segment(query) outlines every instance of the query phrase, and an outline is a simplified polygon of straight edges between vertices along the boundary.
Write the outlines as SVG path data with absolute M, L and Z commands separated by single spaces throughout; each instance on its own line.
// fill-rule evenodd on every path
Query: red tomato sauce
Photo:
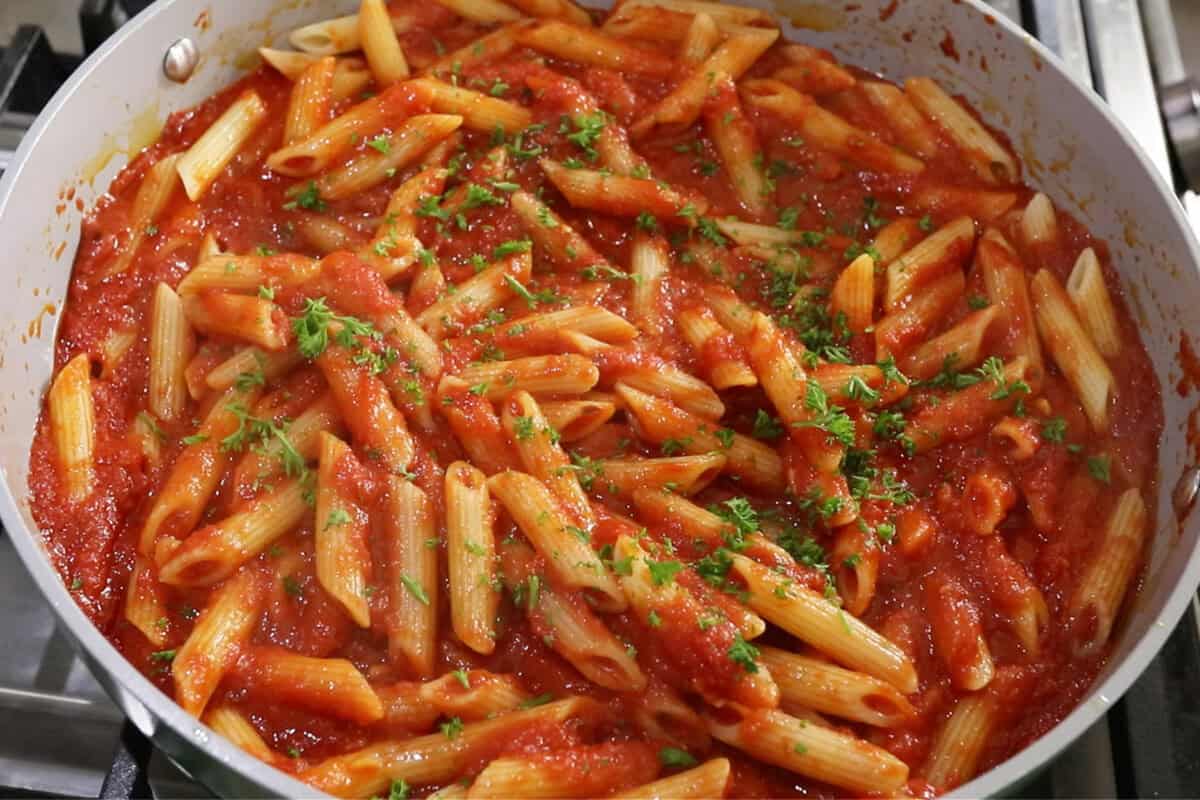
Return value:
M 1122 297 L 1107 248 L 1061 209 L 1055 244 L 1026 247 L 1011 214 L 995 221 L 1030 272 L 1043 266 L 1064 282 L 1081 248 L 1095 247 L 1116 303 L 1124 352 L 1109 364 L 1116 379 L 1109 432 L 1094 435 L 1070 387 L 1050 359 L 1040 393 L 1068 430 L 1063 443 L 1043 443 L 1033 458 L 1021 462 L 987 432 L 913 456 L 894 446 L 878 446 L 875 465 L 913 493 L 910 503 L 866 500 L 861 515 L 879 536 L 878 587 L 862 619 L 908 652 L 920 678 L 912 723 L 893 729 L 843 725 L 911 765 L 916 792 L 928 789 L 916 778 L 938 727 L 961 695 L 935 645 L 925 584 L 932 576 L 960 587 L 1004 677 L 1006 718 L 988 744 L 979 770 L 998 763 L 1046 732 L 1080 702 L 1108 655 L 1075 656 L 1065 607 L 1121 487 L 1139 486 L 1151 509 L 1158 489 L 1155 467 L 1163 420 L 1159 384 Z M 66 500 L 46 412 L 33 435 L 29 478 L 34 513 L 53 561 L 81 607 L 131 661 L 165 691 L 173 691 L 169 665 L 121 614 L 142 521 L 211 400 L 192 403 L 190 416 L 176 423 L 161 422 L 161 459 L 154 465 L 130 434 L 147 403 L 149 297 L 159 281 L 175 286 L 194 264 L 204 233 L 213 234 L 228 253 L 272 252 L 323 257 L 297 226 L 307 211 L 287 207 L 293 181 L 268 169 L 263 159 L 278 147 L 292 83 L 265 66 L 193 109 L 172 114 L 160 139 L 132 161 L 85 220 L 55 352 L 57 368 L 81 352 L 93 360 L 97 490 L 81 505 Z M 788 124 L 747 104 L 778 209 L 793 213 L 792 229 L 814 234 L 796 252 L 810 259 L 814 284 L 827 290 L 850 249 L 867 247 L 884 222 L 908 215 L 932 231 L 971 208 L 970 192 L 991 189 L 972 174 L 948 139 L 917 177 L 865 172 L 801 140 Z M 412 678 L 387 660 L 387 591 L 371 593 L 372 627 L 358 629 L 315 579 L 311 520 L 283 537 L 250 563 L 267 578 L 285 558 L 293 566 L 284 583 L 272 587 L 253 641 L 313 656 L 349 658 L 376 685 Z M 559 130 L 574 98 L 589 95 L 626 125 L 644 115 L 670 88 L 664 81 L 546 58 L 539 63 L 521 49 L 464 70 L 458 79 L 469 88 L 508 84 L 507 98 L 530 107 L 536 125 L 515 145 L 561 161 L 587 156 Z M 703 288 L 731 284 L 742 301 L 781 318 L 797 285 L 745 252 L 722 250 L 722 275 L 688 258 L 685 230 L 661 292 L 662 330 L 642 333 L 637 348 L 613 348 L 595 357 L 604 387 L 630 369 L 658 370 L 668 363 L 700 375 L 724 359 L 745 359 L 744 348 L 723 335 L 696 353 L 674 328 L 674 312 L 703 303 Z M 106 266 L 130 242 L 132 201 L 148 168 L 166 154 L 184 151 L 246 89 L 257 91 L 269 109 L 268 120 L 199 200 L 191 203 L 179 191 L 125 273 L 106 278 Z M 632 698 L 592 685 L 545 643 L 544 632 L 505 596 L 495 653 L 482 657 L 456 642 L 443 612 L 438 671 L 477 667 L 515 675 L 532 695 L 592 695 L 620 715 Z M 245 712 L 290 771 L 380 739 L 382 731 L 342 722 L 252 691 L 253 671 L 231 673 L 214 697 Z M 604 619 L 652 678 L 690 694 L 679 674 L 700 670 L 715 694 L 737 686 L 741 669 L 727 657 L 734 630 L 727 625 L 721 639 L 698 636 L 688 615 L 670 607 L 655 629 L 627 614 Z M 714 146 L 698 123 L 684 131 L 659 131 L 634 144 L 654 175 L 685 195 L 707 198 L 709 219 L 746 215 Z M 704 506 L 746 496 L 771 539 L 808 542 L 809 563 L 784 565 L 798 583 L 825 590 L 819 566 L 834 541 L 798 495 L 757 496 L 724 477 L 695 499 Z M 379 314 L 405 305 L 367 265 L 349 252 L 326 256 L 314 285 L 280 292 L 277 300 L 288 315 L 300 314 L 305 297 L 324 296 L 339 314 Z M 516 217 L 502 204 L 470 211 L 465 228 L 440 237 L 437 220 L 421 218 L 418 236 L 435 251 L 447 283 L 455 285 L 477 273 L 471 257 L 526 235 Z M 631 221 L 572 208 L 544 181 L 536 158 L 512 156 L 504 179 L 534 193 L 544 186 L 546 201 L 612 264 L 624 270 L 631 252 Z M 630 316 L 630 281 L 588 281 L 536 254 L 529 288 Z M 461 46 L 483 31 L 431 3 L 408 5 L 418 26 L 400 38 L 413 63 L 427 63 L 439 52 Z M 437 413 L 433 430 L 414 430 L 413 481 L 432 499 L 443 534 L 443 469 L 465 450 Z M 711 752 L 734 760 L 731 795 L 836 794 L 834 789 L 766 765 L 715 742 Z M 370 190 L 329 204 L 320 214 L 344 226 L 359 247 L 369 242 L 393 190 L 416 170 L 410 166 Z M 629 786 L 657 772 L 640 749 L 617 749 L 613 761 L 598 750 L 552 763 L 562 769 L 602 769 L 595 786 Z M 966 479 L 984 468 L 1004 478 L 1019 496 L 994 534 L 982 537 L 971 528 L 978 515 Z M 753 388 L 721 393 L 727 410 L 719 425 L 784 449 L 785 431 L 760 430 L 761 416 L 776 417 L 763 391 Z M 619 412 L 610 424 L 566 448 L 588 458 L 660 455 Z M 1037 654 L 1028 653 L 1012 634 L 1007 613 L 1022 591 L 1021 574 L 1042 592 L 1051 620 Z M 273 420 L 294 419 L 325 386 L 318 370 L 303 368 L 267 387 Z M 338 466 L 337 478 L 378 517 L 386 470 L 356 445 L 356 460 Z M 446 368 L 451 374 L 520 336 L 495 336 L 492 327 L 477 325 L 446 341 Z M 167 587 L 167 647 L 182 645 L 211 591 Z M 885 117 L 850 91 L 837 105 L 846 119 L 886 143 L 899 144 Z M 627 498 L 605 494 L 593 542 L 611 544 L 634 509 Z M 915 508 L 934 523 L 917 552 L 909 553 L 883 532 Z M 497 752 L 543 752 L 546 741 L 607 747 L 602 739 L 544 730 L 497 748 Z M 465 129 L 454 182 L 472 174 L 491 147 L 491 134 Z M 485 401 L 467 392 L 456 409 L 493 441 L 506 441 Z M 686 562 L 705 554 L 669 521 L 648 531 L 653 541 L 669 541 Z M 942 331 L 971 312 L 970 299 L 985 294 L 981 277 L 967 263 L 967 292 L 939 325 Z M 135 343 L 114 368 L 102 370 L 105 339 L 121 330 L 135 330 Z M 221 518 L 236 499 L 226 481 L 199 526 Z M 936 404 L 951 390 L 914 386 L 906 409 Z M 785 61 L 777 45 L 754 65 L 747 77 L 767 77 Z M 237 342 L 209 339 L 210 367 L 235 351 Z M 855 363 L 873 363 L 873 346 L 856 340 L 849 348 Z M 771 629 L 762 640 L 789 649 L 803 649 L 789 636 Z M 637 732 L 614 722 L 609 741 L 638 740 Z M 517 297 L 503 308 L 508 321 L 531 312 Z M 1108 458 L 1107 480 L 1091 476 L 1088 459 Z M 501 512 L 496 539 L 522 534 Z M 448 592 L 443 545 L 439 544 L 442 605 Z M 988 351 L 1014 335 L 993 326 Z M 380 574 L 388 556 L 372 542 L 373 561 Z M 1030 397 L 1024 411 L 1040 420 L 1046 416 Z M 366 136 L 341 159 L 345 162 L 367 148 Z M 918 200 L 926 190 L 942 192 L 933 205 Z M 1018 208 L 1033 190 L 1016 184 Z

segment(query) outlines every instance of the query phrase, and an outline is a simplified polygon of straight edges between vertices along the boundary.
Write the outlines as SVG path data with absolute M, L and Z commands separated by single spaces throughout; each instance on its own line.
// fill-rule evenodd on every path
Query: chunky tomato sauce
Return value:
M 858 557 L 878 558 L 876 588 L 861 618 L 911 656 L 920 680 L 911 721 L 891 729 L 837 722 L 909 764 L 913 792 L 933 792 L 920 773 L 939 727 L 965 692 L 951 684 L 952 669 L 972 657 L 974 642 L 947 641 L 935 631 L 979 624 L 995 663 L 1003 716 L 977 767 L 984 771 L 1046 732 L 1079 702 L 1105 661 L 1105 651 L 1079 657 L 1072 643 L 1089 620 L 1068 620 L 1067 604 L 1121 489 L 1138 487 L 1153 508 L 1157 447 L 1163 424 L 1159 384 L 1120 293 L 1106 247 L 1062 210 L 1057 241 L 1029 247 L 1018 229 L 1019 213 L 979 220 L 978 191 L 1014 190 L 1018 212 L 1033 194 L 1026 186 L 982 184 L 947 137 L 916 177 L 865 171 L 809 142 L 782 118 L 745 103 L 771 186 L 769 225 L 809 233 L 777 261 L 675 220 L 641 220 L 671 241 L 671 265 L 659 301 L 661 325 L 644 326 L 634 344 L 595 355 L 602 388 L 628 369 L 675 367 L 702 377 L 723 360 L 746 361 L 746 349 L 727 333 L 694 350 L 676 329 L 677 312 L 703 304 L 705 286 L 732 286 L 741 300 L 774 316 L 793 343 L 825 338 L 854 363 L 876 363 L 873 335 L 841 336 L 825 314 L 797 314 L 793 296 L 804 286 L 828 289 L 838 272 L 891 221 L 910 216 L 929 232 L 965 213 L 1004 233 L 1030 274 L 1043 267 L 1064 282 L 1082 248 L 1095 247 L 1116 305 L 1124 350 L 1108 363 L 1115 377 L 1108 433 L 1094 434 L 1069 384 L 1047 353 L 1043 384 L 1007 414 L 1029 430 L 1038 448 L 1024 461 L 988 426 L 914 456 L 898 440 L 872 441 L 879 408 L 848 403 L 856 447 L 891 484 L 859 498 L 865 552 L 831 557 L 835 539 L 806 493 L 804 458 L 760 387 L 725 390 L 723 427 L 769 443 L 783 455 L 791 483 L 786 493 L 762 497 L 725 475 L 693 500 L 725 511 L 747 500 L 757 527 L 796 558 L 777 565 L 798 584 L 838 597 L 827 572 L 847 577 Z M 55 353 L 57 367 L 83 352 L 93 363 L 96 491 L 83 503 L 68 502 L 46 413 L 35 431 L 30 459 L 32 506 L 52 558 L 78 603 L 126 656 L 164 691 L 174 691 L 167 650 L 184 643 L 212 591 L 167 586 L 166 648 L 154 648 L 121 612 L 144 518 L 184 444 L 213 402 L 212 391 L 192 400 L 192 416 L 177 423 L 157 422 L 161 458 L 152 464 L 132 432 L 147 403 L 149 305 L 157 282 L 175 286 L 194 265 L 204 234 L 212 234 L 225 252 L 325 255 L 301 233 L 301 222 L 316 215 L 343 225 L 358 249 L 370 242 L 393 190 L 419 168 L 414 164 L 358 195 L 309 208 L 297 207 L 286 192 L 298 181 L 272 172 L 263 160 L 279 146 L 292 83 L 265 66 L 193 109 L 172 115 L 161 137 L 124 170 L 85 221 Z M 528 106 L 536 124 L 518 139 L 465 129 L 449 186 L 473 181 L 493 146 L 510 151 L 504 181 L 538 193 L 613 266 L 629 265 L 634 220 L 570 207 L 543 176 L 538 158 L 591 161 L 566 117 L 574 98 L 589 97 L 610 115 L 606 124 L 628 126 L 650 111 L 676 82 L 574 63 L 519 49 L 461 70 L 457 82 Z M 463 667 L 512 674 L 531 695 L 596 697 L 613 713 L 596 727 L 535 730 L 494 747 L 494 754 L 531 752 L 554 762 L 556 748 L 643 739 L 629 720 L 642 696 L 597 688 L 550 647 L 543 623 L 503 596 L 495 653 L 481 657 L 455 640 L 446 611 L 445 543 L 441 543 L 439 674 Z M 414 678 L 389 661 L 384 629 L 389 592 L 370 592 L 372 627 L 360 630 L 314 576 L 312 518 L 249 561 L 267 580 L 284 558 L 293 565 L 284 582 L 272 585 L 252 641 L 311 656 L 348 658 L 376 687 Z M 270 109 L 268 119 L 197 202 L 177 191 L 125 272 L 106 278 L 106 268 L 130 241 L 132 200 L 150 165 L 191 145 L 236 97 L 252 88 Z M 389 735 L 385 725 L 352 725 L 256 687 L 255 664 L 244 661 L 229 671 L 212 700 L 241 709 L 276 754 L 275 765 L 295 773 Z M 654 627 L 628 613 L 601 617 L 635 652 L 652 685 L 670 685 L 701 705 L 696 689 L 679 676 L 700 672 L 707 696 L 733 695 L 744 671 L 730 656 L 732 627 L 699 637 L 686 614 L 667 607 Z M 633 143 L 656 179 L 709 203 L 705 218 L 749 217 L 700 122 L 681 130 L 659 130 Z M 326 256 L 315 284 L 279 289 L 274 301 L 288 317 L 301 315 L 305 297 L 326 296 L 331 308 L 419 311 L 436 299 L 408 291 L 406 276 L 388 291 L 366 262 L 344 251 Z M 477 273 L 474 257 L 528 235 L 503 201 L 470 210 L 462 226 L 422 217 L 418 233 L 452 287 Z M 564 352 L 553 337 L 496 327 L 530 313 L 529 303 L 515 296 L 498 312 L 443 340 L 447 375 L 519 345 L 523 352 Z M 559 268 L 535 247 L 531 290 L 575 306 L 591 303 L 630 318 L 632 281 Z M 686 564 L 710 554 L 680 520 L 641 520 L 627 497 L 606 490 L 596 476 L 594 547 L 612 544 L 633 517 Z M 405 3 L 392 9 L 416 19 L 400 40 L 412 65 L 422 65 L 487 31 L 431 3 Z M 587 777 L 589 792 L 644 782 L 659 773 L 652 744 L 645 753 L 562 750 L 561 768 Z M 837 794 L 836 789 L 764 764 L 716 742 L 696 758 L 722 753 L 734 762 L 730 796 Z M 438 409 L 433 434 L 411 429 L 416 446 L 409 477 L 431 498 L 442 526 L 444 467 L 465 452 Z M 588 459 L 650 457 L 673 454 L 640 438 L 629 414 L 620 413 L 593 435 L 565 445 L 586 475 Z M 268 384 L 258 411 L 286 426 L 325 388 L 320 370 L 307 364 Z M 386 469 L 352 434 L 355 457 L 338 467 L 338 481 L 375 516 L 383 513 Z M 817 99 L 868 136 L 897 143 L 888 120 L 852 88 Z M 512 466 L 520 464 L 495 417 L 500 405 L 459 389 L 457 411 Z M 1035 654 L 1014 635 L 1010 617 L 1031 584 L 1044 597 L 1049 617 Z M 952 268 L 965 270 L 967 290 L 924 341 L 988 302 L 981 275 L 965 253 Z M 242 508 L 263 490 L 226 474 L 199 527 Z M 893 409 L 908 420 L 963 390 L 917 382 Z M 205 336 L 190 369 L 202 375 L 240 347 L 235 341 Z M 678 579 L 708 606 L 737 603 L 736 595 L 688 571 Z M 114 364 L 105 357 L 106 340 L 124 329 L 137 332 L 133 346 Z M 768 77 L 787 62 L 776 43 L 745 76 Z M 993 324 L 983 351 L 996 353 L 1012 342 L 1013 330 Z M 374 425 L 369 396 L 360 396 L 350 432 Z M 803 653 L 809 649 L 775 628 L 758 641 Z M 368 542 L 377 582 L 385 572 L 388 551 L 375 537 Z M 384 128 L 354 142 L 338 163 L 360 156 Z M 496 522 L 496 541 L 522 534 L 502 511 Z M 780 262 L 799 258 L 805 267 L 791 276 Z M 977 532 L 984 518 L 998 521 L 995 532 Z

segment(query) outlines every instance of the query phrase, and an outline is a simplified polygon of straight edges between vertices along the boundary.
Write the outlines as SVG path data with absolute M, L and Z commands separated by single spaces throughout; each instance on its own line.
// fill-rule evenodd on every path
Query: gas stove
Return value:
M 75 656 L 5 537 L 0 531 L 0 640 L 9 644 L 0 653 L 0 797 L 211 797 L 127 723 Z M 1182 200 L 1200 231 L 1200 199 L 1189 187 L 1200 187 L 1200 88 L 1187 77 L 1167 0 L 991 0 L 991 5 L 1043 41 L 1081 82 L 1094 87 L 1111 105 L 1158 168 L 1179 189 Z M 1156 660 L 1111 712 L 1018 793 L 1022 797 L 1200 797 L 1200 614 L 1200 602 L 1195 601 Z M 56 52 L 42 27 L 22 24 L 0 50 L 0 172 L 9 164 L 25 130 L 82 57 Z M 44 0 L 45 6 L 77 7 L 82 48 L 90 53 L 149 0 Z

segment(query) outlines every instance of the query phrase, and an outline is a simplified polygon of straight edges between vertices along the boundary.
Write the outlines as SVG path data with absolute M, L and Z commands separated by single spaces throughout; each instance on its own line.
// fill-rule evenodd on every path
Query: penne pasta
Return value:
M 266 118 L 267 110 L 261 98 L 251 90 L 239 96 L 175 163 L 176 169 L 189 199 L 195 201 L 202 195 L 220 174 Z
M 743 97 L 750 105 L 779 116 L 796 126 L 813 145 L 864 167 L 888 173 L 915 174 L 925 169 L 922 161 L 876 139 L 866 132 L 860 131 L 836 115 L 818 105 L 813 98 L 780 81 L 771 79 L 755 79 L 743 83 L 741 88 Z
M 47 402 L 52 439 L 54 443 L 59 473 L 68 501 L 75 503 L 83 502 L 93 492 L 95 477 L 95 456 L 96 440 L 94 402 L 92 395 L 90 362 L 86 353 L 81 353 L 69 360 L 56 377 L 49 390 Z
M 426 494 L 406 479 L 393 475 L 388 482 L 388 515 L 384 525 L 390 565 L 388 572 L 389 613 L 386 621 L 388 636 L 388 652 L 391 661 L 402 663 L 415 674 L 425 677 L 433 675 L 436 656 L 439 595 L 437 533 L 434 511 Z M 448 507 L 447 528 L 452 529 L 458 519 L 469 510 L 455 504 Z M 452 604 L 455 596 L 452 582 Z
M 390 18 L 383 0 L 361 0 L 358 18 L 359 36 L 363 53 L 379 86 L 388 86 L 407 78 L 409 74 L 408 64 L 396 34 L 390 23 Z
M 1094 430 L 1100 434 L 1109 429 L 1108 402 L 1114 386 L 1114 376 L 1077 316 L 1068 294 L 1054 276 L 1044 269 L 1036 274 L 1030 283 L 1037 329 L 1051 356 L 1074 390 Z
M 200 716 L 218 685 L 248 644 L 258 617 L 263 591 L 254 571 L 242 570 L 227 581 L 213 594 L 184 643 L 174 652 L 170 662 L 177 700 L 186 712 L 196 717 Z
M 598 381 L 598 370 L 591 361 L 581 356 L 569 355 L 536 356 L 470 365 L 460 372 L 458 378 L 471 387 L 473 393 L 493 401 L 501 400 L 512 392 L 523 390 L 537 396 L 563 396 L 580 395 L 592 389 Z
M 493 513 L 486 477 L 479 470 L 464 462 L 456 462 L 447 469 L 445 488 L 447 508 L 446 532 L 447 558 L 449 569 L 451 621 L 456 635 L 466 646 L 479 653 L 491 653 L 495 646 L 495 619 L 500 597 L 493 584 L 493 565 L 496 549 L 493 527 Z
M 1067 280 L 1066 290 L 1078 315 L 1079 320 L 1100 353 L 1107 358 L 1116 358 L 1121 352 L 1122 338 L 1113 304 L 1097 256 L 1091 247 L 1082 250 Z
M 1018 181 L 1020 173 L 1014 158 L 978 121 L 932 79 L 922 77 L 909 79 L 904 86 L 905 93 L 910 101 L 948 137 L 952 140 L 977 176 L 986 182 L 1003 184 Z
M 331 433 L 323 432 L 319 434 L 319 461 L 315 505 L 314 541 L 316 577 L 319 583 L 342 607 L 356 624 L 363 628 L 370 628 L 371 618 L 367 597 L 367 587 L 372 575 L 368 542 L 370 520 L 367 513 L 342 486 L 340 475 L 356 461 L 348 446 Z
M 565 587 L 579 592 L 598 610 L 614 613 L 625 609 L 626 599 L 615 579 L 601 562 L 590 545 L 590 533 L 580 525 L 581 521 L 567 513 L 558 503 L 549 489 L 532 475 L 514 471 L 505 471 L 489 478 L 487 484 L 489 490 L 504 507 L 545 561 L 555 580 Z
M 1140 493 L 1136 488 L 1130 488 L 1120 495 L 1105 524 L 1099 549 L 1090 557 L 1069 602 L 1068 611 L 1075 625 L 1079 652 L 1090 653 L 1097 651 L 1109 639 L 1117 615 L 1141 559 L 1146 533 L 1147 511 Z

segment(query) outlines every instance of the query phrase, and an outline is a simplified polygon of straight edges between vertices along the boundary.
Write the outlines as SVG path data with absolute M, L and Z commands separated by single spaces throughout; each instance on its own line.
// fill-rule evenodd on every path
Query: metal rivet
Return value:
M 197 66 L 199 58 L 198 46 L 189 38 L 185 37 L 177 40 L 167 49 L 163 61 L 163 71 L 167 78 L 178 83 L 183 83 L 187 81 Z
M 1185 470 L 1179 479 L 1174 489 L 1172 497 L 1174 511 L 1181 520 L 1196 502 L 1197 496 L 1200 491 L 1200 466 L 1191 466 Z

